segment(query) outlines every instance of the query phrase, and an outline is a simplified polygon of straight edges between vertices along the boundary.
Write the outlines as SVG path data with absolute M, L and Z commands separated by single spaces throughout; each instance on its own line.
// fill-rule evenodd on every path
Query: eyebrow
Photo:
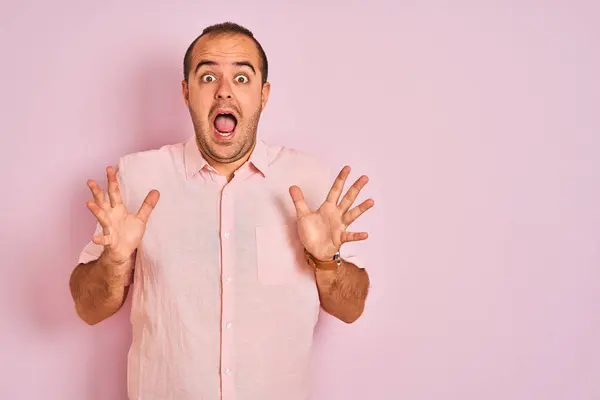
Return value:
M 205 66 L 209 66 L 216 65 L 218 64 L 214 61 L 208 60 L 201 60 L 197 65 L 195 69 L 195 74 L 201 67 Z M 250 68 L 255 75 L 256 71 L 254 67 L 250 62 L 246 61 L 239 61 L 233 63 L 235 66 L 242 67 L 244 66 Z

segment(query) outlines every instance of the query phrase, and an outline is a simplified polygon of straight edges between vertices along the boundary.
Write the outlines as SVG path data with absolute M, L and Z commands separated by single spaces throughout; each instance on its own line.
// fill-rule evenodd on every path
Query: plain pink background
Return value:
M 207 25 L 229 19 L 247 25 L 263 43 L 270 59 L 272 96 L 260 128 L 261 138 L 306 150 L 327 158 L 332 166 L 353 165 L 353 179 L 364 172 L 372 178 L 363 195 L 375 197 L 376 205 L 355 227 L 368 230 L 372 237 L 359 247 L 372 275 L 372 291 L 364 317 L 350 327 L 325 316 L 318 329 L 315 350 L 315 399 L 590 400 L 600 398 L 600 11 L 593 1 L 397 2 L 347 1 L 291 5 L 273 1 L 12 1 L 0 3 L 0 135 L 2 172 L 0 210 L 0 399 L 125 400 L 125 358 L 129 342 L 128 305 L 118 315 L 92 328 L 77 319 L 68 291 L 68 278 L 81 249 L 93 232 L 94 218 L 85 207 L 88 177 L 104 181 L 103 168 L 124 154 L 182 140 L 192 131 L 180 93 L 182 56 L 189 42 Z

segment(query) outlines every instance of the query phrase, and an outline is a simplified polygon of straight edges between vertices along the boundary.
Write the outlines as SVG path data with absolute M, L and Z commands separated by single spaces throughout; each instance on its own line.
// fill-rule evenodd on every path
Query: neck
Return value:
M 230 182 L 238 168 L 240 167 L 248 160 L 249 156 L 244 156 L 243 158 L 231 163 L 219 163 L 213 160 L 210 160 L 209 163 L 220 175 L 225 176 L 228 182 Z
M 202 152 L 208 164 L 214 168 L 220 175 L 225 176 L 228 183 L 234 177 L 235 171 L 248 161 L 256 145 L 255 141 L 252 147 L 242 158 L 231 162 L 220 162 L 215 160 L 209 156 Z

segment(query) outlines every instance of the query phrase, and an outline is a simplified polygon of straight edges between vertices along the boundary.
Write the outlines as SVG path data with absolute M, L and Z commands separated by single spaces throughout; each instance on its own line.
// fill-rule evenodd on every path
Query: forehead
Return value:
M 208 60 L 216 62 L 220 64 L 226 64 L 237 61 L 248 61 L 258 67 L 260 64 L 260 57 L 257 47 L 251 39 L 241 34 L 210 34 L 197 41 L 192 52 L 192 68 L 195 68 L 196 64 L 201 60 Z

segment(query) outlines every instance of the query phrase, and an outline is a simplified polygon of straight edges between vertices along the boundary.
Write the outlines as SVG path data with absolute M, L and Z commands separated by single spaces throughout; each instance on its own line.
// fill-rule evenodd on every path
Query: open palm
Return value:
M 111 261 L 117 264 L 125 263 L 138 247 L 145 232 L 147 222 L 152 211 L 158 202 L 159 196 L 158 190 L 151 190 L 138 211 L 134 213 L 129 212 L 122 200 L 115 172 L 112 167 L 107 167 L 108 187 L 108 200 L 96 182 L 92 180 L 88 181 L 88 186 L 92 192 L 94 199 L 87 202 L 87 206 L 97 219 L 103 229 L 103 235 L 94 236 L 93 242 L 104 246 L 107 251 Z
M 326 199 L 317 211 L 310 210 L 305 200 L 301 189 L 297 186 L 290 187 L 290 194 L 295 205 L 298 219 L 297 223 L 300 240 L 308 252 L 318 259 L 323 261 L 332 259 L 343 243 L 368 239 L 367 232 L 347 232 L 347 228 L 360 216 L 374 205 L 374 201 L 370 199 L 366 200 L 354 208 L 350 209 L 361 190 L 368 181 L 367 176 L 361 176 L 350 188 L 340 202 L 340 197 L 351 168 L 347 165 L 339 173 Z

